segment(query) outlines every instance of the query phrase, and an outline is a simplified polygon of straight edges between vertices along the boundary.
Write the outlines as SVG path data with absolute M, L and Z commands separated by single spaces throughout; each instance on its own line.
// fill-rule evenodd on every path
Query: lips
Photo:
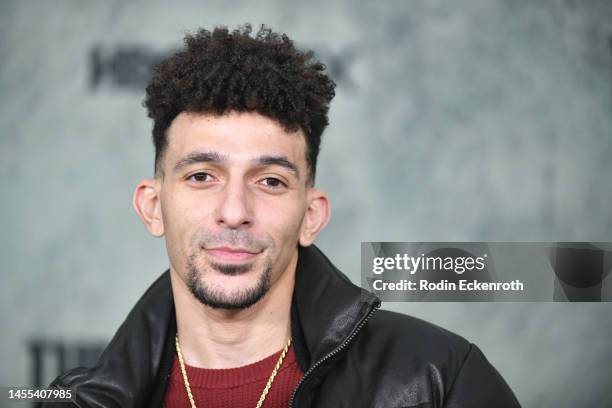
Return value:
M 204 248 L 207 253 L 220 260 L 227 261 L 246 261 L 250 260 L 258 255 L 262 251 L 254 251 L 249 249 L 243 248 L 219 247 L 214 248 Z

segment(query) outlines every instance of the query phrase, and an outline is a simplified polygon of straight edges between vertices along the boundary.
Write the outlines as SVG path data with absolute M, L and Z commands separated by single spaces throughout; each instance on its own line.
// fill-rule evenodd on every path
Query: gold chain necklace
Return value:
M 281 354 L 272 372 L 262 393 L 256 406 L 256 408 L 261 408 L 270 388 L 290 346 L 291 342 L 291 337 L 290 337 Z M 180 368 L 183 378 L 187 394 L 192 408 L 196 408 L 196 406 L 186 372 L 185 366 L 179 342 L 178 334 L 177 332 L 175 339 L 176 349 L 179 361 Z

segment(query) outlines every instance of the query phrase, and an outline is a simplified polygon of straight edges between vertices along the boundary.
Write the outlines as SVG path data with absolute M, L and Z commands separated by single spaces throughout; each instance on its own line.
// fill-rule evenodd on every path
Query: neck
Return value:
M 291 302 L 295 281 L 295 270 L 297 262 L 297 252 L 288 267 L 272 285 L 266 295 L 251 307 L 239 310 L 214 309 L 199 302 L 192 294 L 176 271 L 171 267 L 171 280 L 176 312 L 178 334 L 183 356 L 186 364 L 203 368 L 230 368 L 244 366 L 260 360 L 282 349 L 286 344 L 291 332 L 290 315 Z

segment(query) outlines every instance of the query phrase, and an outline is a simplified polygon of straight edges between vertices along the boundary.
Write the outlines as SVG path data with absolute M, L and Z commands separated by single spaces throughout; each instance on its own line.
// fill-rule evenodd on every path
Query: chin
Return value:
M 258 271 L 252 270 L 251 265 L 231 264 L 224 264 L 224 272 L 212 267 L 203 273 L 196 268 L 190 268 L 187 274 L 187 286 L 196 299 L 205 305 L 217 309 L 239 310 L 247 308 L 257 303 L 270 290 L 271 267 L 266 267 Z M 246 271 L 245 266 L 250 267 Z

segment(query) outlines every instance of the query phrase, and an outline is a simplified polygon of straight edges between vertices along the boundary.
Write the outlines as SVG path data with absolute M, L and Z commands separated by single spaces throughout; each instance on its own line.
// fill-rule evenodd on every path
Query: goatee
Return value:
M 203 304 L 218 309 L 236 310 L 245 309 L 253 305 L 263 298 L 270 288 L 270 283 L 272 268 L 270 264 L 266 264 L 255 286 L 246 288 L 236 293 L 227 294 L 220 290 L 212 287 L 206 284 L 201 277 L 205 275 L 199 269 L 194 258 L 191 258 L 188 263 L 188 269 L 186 283 L 191 293 Z M 253 264 L 239 265 L 218 264 L 214 263 L 210 266 L 217 271 L 227 275 L 234 276 L 242 274 L 252 270 Z

